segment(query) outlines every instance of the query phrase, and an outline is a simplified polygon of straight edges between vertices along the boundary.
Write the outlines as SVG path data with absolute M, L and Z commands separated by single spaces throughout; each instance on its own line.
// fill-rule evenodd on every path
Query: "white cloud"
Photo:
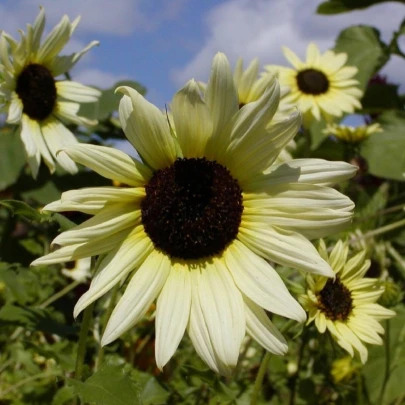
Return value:
M 82 70 L 72 74 L 72 79 L 79 82 L 84 84 L 98 87 L 103 89 L 107 89 L 112 87 L 116 83 L 121 80 L 128 79 L 128 78 L 122 75 L 117 75 L 94 68 L 90 68 L 88 69 Z
M 33 22 L 35 17 L 38 13 L 40 4 L 45 7 L 48 20 L 51 25 L 55 25 L 60 19 L 63 14 L 68 14 L 72 19 L 81 14 L 82 19 L 78 30 L 94 33 L 100 33 L 118 35 L 128 35 L 138 30 L 150 30 L 156 28 L 162 21 L 175 19 L 182 9 L 187 0 L 156 0 L 152 3 L 144 0 L 32 0 L 10 0 L 0 5 L 0 14 L 2 18 L 2 28 L 14 35 L 18 29 L 24 28 L 26 23 Z
M 385 40 L 389 39 L 391 33 L 400 23 L 403 17 L 403 5 L 391 3 L 386 3 L 364 10 L 332 16 L 322 16 L 314 14 L 319 0 L 240 0 L 230 0 L 213 8 L 206 17 L 207 35 L 202 47 L 187 65 L 172 72 L 172 79 L 178 86 L 193 77 L 202 80 L 207 80 L 212 58 L 217 51 L 225 52 L 233 64 L 239 56 L 248 61 L 258 56 L 263 64 L 287 64 L 281 52 L 281 46 L 286 45 L 303 57 L 309 41 L 314 41 L 324 50 L 334 45 L 334 41 L 340 30 L 350 25 L 361 24 L 373 25 L 380 29 Z

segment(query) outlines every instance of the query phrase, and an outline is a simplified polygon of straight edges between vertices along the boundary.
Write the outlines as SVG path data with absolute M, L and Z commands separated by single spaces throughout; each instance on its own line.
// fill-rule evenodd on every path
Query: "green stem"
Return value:
M 82 281 L 80 281 L 76 280 L 71 283 L 58 292 L 53 295 L 41 304 L 40 303 L 39 308 L 45 308 L 65 295 L 79 285 Z
M 363 385 L 362 373 L 357 373 L 357 405 L 362 405 L 364 404 Z
M 91 319 L 94 306 L 94 303 L 92 303 L 84 310 L 83 317 L 80 329 L 78 345 L 76 362 L 75 373 L 75 379 L 81 381 L 83 376 L 83 370 L 84 362 L 86 351 L 86 343 L 88 334 L 90 327 Z
M 367 239 L 390 231 L 399 228 L 403 226 L 405 226 L 405 219 L 398 221 L 388 225 L 378 228 L 367 233 L 360 237 L 355 238 L 354 241 L 356 241 L 362 239 Z
M 383 399 L 387 383 L 389 379 L 391 366 L 390 363 L 390 321 L 386 319 L 385 323 L 386 328 L 386 332 L 384 340 L 385 354 L 385 365 L 384 378 L 380 393 L 379 402 L 377 403 L 382 404 Z
M 117 295 L 119 288 L 119 283 L 113 288 L 110 299 L 105 318 L 103 333 L 104 333 L 107 324 L 113 311 L 116 300 Z M 104 355 L 104 348 L 100 343 L 96 364 L 96 369 L 99 369 L 103 361 Z
M 290 396 L 289 405 L 295 405 L 296 390 L 299 374 L 302 364 L 303 357 L 304 351 L 306 344 L 307 338 L 306 329 L 304 328 L 298 354 L 297 370 L 295 374 L 292 376 L 291 381 L 291 391 Z
M 396 263 L 398 266 L 398 268 L 404 280 L 405 278 L 405 262 L 404 260 L 394 247 L 390 244 L 392 243 L 387 242 L 386 245 L 387 250 L 388 252 L 396 262 Z
M 45 372 L 43 373 L 37 374 L 33 376 L 28 377 L 18 382 L 14 385 L 10 387 L 5 390 L 0 392 L 0 395 L 3 399 L 6 394 L 16 390 L 22 386 L 30 382 L 40 379 L 42 379 L 50 377 L 54 377 L 58 375 L 60 373 L 55 373 Z
M 271 354 L 267 351 L 261 363 L 255 382 L 251 400 L 250 405 L 257 405 L 259 397 L 262 390 L 262 385 L 264 377 L 266 373 L 271 356 Z M 281 333 L 283 333 L 290 329 L 294 322 L 293 320 L 289 320 L 280 330 Z

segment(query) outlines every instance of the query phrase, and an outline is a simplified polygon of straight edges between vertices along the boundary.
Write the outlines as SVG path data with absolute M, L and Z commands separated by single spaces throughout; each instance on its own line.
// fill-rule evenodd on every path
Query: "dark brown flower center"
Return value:
M 315 95 L 319 95 L 327 92 L 329 88 L 329 80 L 323 72 L 313 69 L 306 69 L 299 72 L 296 78 L 298 87 L 303 93 Z
M 221 252 L 237 235 L 243 209 L 242 192 L 237 182 L 226 168 L 214 161 L 209 161 L 204 158 L 192 158 L 190 159 L 177 159 L 174 164 L 164 169 L 158 170 L 145 188 L 146 196 L 141 205 L 142 213 L 142 222 L 146 232 L 153 242 L 155 247 L 160 249 L 172 257 L 184 259 L 198 259 L 212 256 Z
M 335 320 L 343 321 L 347 320 L 353 309 L 353 301 L 349 290 L 336 276 L 336 280 L 329 279 L 318 295 L 319 305 L 322 312 L 324 312 L 325 316 L 334 322 Z
M 51 114 L 55 106 L 57 96 L 57 92 L 54 78 L 49 70 L 44 66 L 37 64 L 28 64 L 17 78 L 16 92 L 23 104 L 23 112 L 29 116 L 32 120 L 44 120 Z

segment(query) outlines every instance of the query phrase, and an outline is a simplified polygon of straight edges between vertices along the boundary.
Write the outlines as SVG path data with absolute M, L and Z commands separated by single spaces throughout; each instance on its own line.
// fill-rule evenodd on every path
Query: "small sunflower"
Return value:
M 293 68 L 271 65 L 264 67 L 269 73 L 277 72 L 281 85 L 289 86 L 290 92 L 286 97 L 286 102 L 298 105 L 299 110 L 303 112 L 307 117 L 312 115 L 317 120 L 321 120 L 321 112 L 325 117 L 332 116 L 340 117 L 345 113 L 353 113 L 356 108 L 362 108 L 359 100 L 363 93 L 357 86 L 359 82 L 353 78 L 359 69 L 352 66 L 345 66 L 348 54 L 342 53 L 337 54 L 330 50 L 322 54 L 314 43 L 310 43 L 307 49 L 306 61 L 301 61 L 288 47 L 283 47 L 284 56 L 292 64 Z
M 91 258 L 88 257 L 74 261 L 71 261 L 65 264 L 65 267 L 61 270 L 62 274 L 68 278 L 78 281 L 84 282 L 91 277 Z
M 356 373 L 358 373 L 361 366 L 359 362 L 358 364 L 353 358 L 349 356 L 344 357 L 333 361 L 331 369 L 331 374 L 335 383 L 339 383 L 346 380 L 350 380 Z
M 325 244 L 321 241 L 319 251 L 321 255 L 331 266 L 335 274 L 335 279 L 331 279 L 321 276 L 307 276 L 308 289 L 306 295 L 301 296 L 300 301 L 304 308 L 308 313 L 308 323 L 314 322 L 319 332 L 323 333 L 328 330 L 339 345 L 353 357 L 355 350 L 359 355 L 360 359 L 363 364 L 367 361 L 368 353 L 365 343 L 380 345 L 382 341 L 380 335 L 384 334 L 384 330 L 378 321 L 391 318 L 396 313 L 376 303 L 385 290 L 380 286 L 379 279 L 363 278 L 370 266 L 370 261 L 365 259 L 366 252 L 362 251 L 350 259 L 347 258 L 349 250 L 347 244 L 339 241 L 328 257 Z
M 186 329 L 200 357 L 215 371 L 228 376 L 237 363 L 240 348 L 246 332 L 265 348 L 275 354 L 285 354 L 288 344 L 266 315 L 265 310 L 299 321 L 305 321 L 305 312 L 290 294 L 282 280 L 268 261 L 327 276 L 334 276 L 328 263 L 321 258 L 309 239 L 320 237 L 343 228 L 351 221 L 353 206 L 352 201 L 327 185 L 352 177 L 357 169 L 344 162 L 331 162 L 315 159 L 302 159 L 283 164 L 274 164 L 278 155 L 300 127 L 299 112 L 265 130 L 277 110 L 280 90 L 275 79 L 259 99 L 240 109 L 238 97 L 228 60 L 223 54 L 216 54 L 203 100 L 197 83 L 193 80 L 175 94 L 172 104 L 173 128 L 159 109 L 147 101 L 134 89 L 122 87 L 116 90 L 124 94 L 120 103 L 119 114 L 123 130 L 142 158 L 142 163 L 117 150 L 101 146 L 78 144 L 63 149 L 73 160 L 127 186 L 82 189 L 63 193 L 61 199 L 44 207 L 50 211 L 80 211 L 94 216 L 80 225 L 59 235 L 53 242 L 59 249 L 35 261 L 33 265 L 43 265 L 101 255 L 90 288 L 79 300 L 74 311 L 75 316 L 117 284 L 129 278 L 125 292 L 115 307 L 102 338 L 102 345 L 112 342 L 139 322 L 156 298 L 156 363 L 161 369 L 174 354 Z
M 374 133 L 379 133 L 383 131 L 379 123 L 375 123 L 370 125 L 362 125 L 357 127 L 342 125 L 332 124 L 328 124 L 323 132 L 326 134 L 330 134 L 335 136 L 339 140 L 350 143 L 358 143 L 367 139 L 370 135 Z
M 81 102 L 96 102 L 100 94 L 99 91 L 76 82 L 67 80 L 55 80 L 56 77 L 69 71 L 87 51 L 99 43 L 94 40 L 81 51 L 68 56 L 58 56 L 58 54 L 69 40 L 79 22 L 79 17 L 71 23 L 66 14 L 41 45 L 41 38 L 45 25 L 45 12 L 42 7 L 39 14 L 33 25 L 27 24 L 27 34 L 21 32 L 21 38 L 20 43 L 4 32 L 0 33 L 0 102 L 4 104 L 1 110 L 7 113 L 7 123 L 19 125 L 20 136 L 25 148 L 28 163 L 34 178 L 37 176 L 41 160 L 41 156 L 51 172 L 55 172 L 55 161 L 65 170 L 70 173 L 77 173 L 77 165 L 66 155 L 57 155 L 57 151 L 66 146 L 78 142 L 65 123 L 73 123 L 79 125 L 93 125 L 97 123 L 77 115 Z

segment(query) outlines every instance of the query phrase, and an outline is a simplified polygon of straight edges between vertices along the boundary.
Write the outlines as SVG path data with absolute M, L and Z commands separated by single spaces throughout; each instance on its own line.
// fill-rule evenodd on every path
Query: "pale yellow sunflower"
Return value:
M 55 77 L 68 72 L 86 52 L 99 42 L 93 41 L 81 51 L 67 56 L 57 56 L 69 40 L 79 22 L 79 17 L 71 23 L 67 15 L 63 16 L 59 24 L 55 27 L 41 44 L 41 38 L 45 25 L 45 12 L 42 7 L 38 16 L 33 25 L 27 24 L 27 33 L 20 31 L 21 37 L 19 42 L 15 40 L 8 34 L 4 32 L 0 33 L 0 103 L 3 103 L 2 111 L 7 113 L 7 123 L 18 125 L 21 139 L 24 145 L 28 163 L 34 179 L 37 175 L 42 158 L 52 173 L 56 163 L 69 173 L 77 173 L 77 165 L 66 155 L 57 155 L 57 151 L 68 145 L 79 142 L 67 127 L 64 123 L 73 123 L 79 125 L 94 125 L 96 122 L 77 115 L 81 103 L 97 101 L 100 91 L 69 80 L 55 80 Z
M 186 330 L 201 358 L 215 371 L 228 376 L 237 363 L 241 345 L 246 332 L 271 353 L 285 354 L 288 344 L 266 315 L 265 310 L 299 321 L 305 321 L 305 312 L 289 292 L 271 262 L 326 276 L 333 276 L 333 271 L 309 241 L 340 230 L 350 223 L 354 206 L 351 200 L 329 186 L 355 175 L 356 168 L 344 162 L 330 162 L 318 159 L 301 159 L 281 164 L 274 163 L 280 152 L 294 136 L 302 121 L 297 111 L 286 120 L 269 125 L 277 110 L 280 91 L 275 79 L 258 100 L 241 108 L 228 60 L 222 53 L 214 58 L 210 79 L 203 98 L 196 82 L 192 80 L 176 93 L 171 104 L 173 119 L 172 129 L 165 114 L 128 86 L 117 89 L 124 95 L 120 103 L 119 114 L 123 130 L 143 161 L 138 161 L 115 149 L 78 143 L 63 150 L 71 158 L 104 176 L 128 186 L 92 188 L 63 192 L 61 199 L 44 207 L 50 211 L 80 211 L 94 216 L 80 225 L 59 235 L 52 243 L 59 249 L 35 261 L 33 265 L 44 265 L 100 255 L 90 287 L 77 303 L 74 312 L 75 317 L 91 303 L 128 278 L 129 282 L 110 318 L 102 339 L 103 346 L 110 343 L 137 324 L 156 299 L 156 363 L 161 369 L 174 354 Z
M 371 134 L 376 133 L 381 133 L 383 130 L 379 123 L 373 123 L 375 124 L 356 126 L 358 127 L 349 126 L 345 125 L 329 124 L 327 126 L 323 131 L 325 134 L 329 134 L 334 135 L 338 139 L 345 142 L 352 143 L 358 143 L 368 138 Z
M 379 321 L 395 316 L 395 312 L 376 303 L 385 290 L 376 278 L 363 278 L 370 266 L 370 260 L 366 260 L 366 254 L 365 250 L 348 259 L 349 248 L 347 244 L 340 241 L 336 244 L 329 256 L 322 240 L 319 249 L 319 253 L 331 266 L 335 274 L 335 279 L 331 279 L 321 276 L 307 276 L 307 283 L 308 287 L 306 295 L 300 296 L 300 302 L 308 313 L 308 323 L 314 322 L 319 332 L 324 333 L 327 329 L 339 345 L 353 356 L 355 352 L 359 354 L 360 359 L 363 364 L 367 361 L 368 353 L 365 343 L 380 345 L 382 341 L 380 335 L 384 334 L 384 330 Z
M 330 50 L 321 54 L 315 43 L 310 43 L 307 49 L 306 61 L 302 61 L 288 47 L 283 47 L 284 55 L 294 68 L 272 65 L 264 67 L 268 72 L 278 74 L 280 84 L 290 88 L 290 92 L 286 97 L 286 103 L 297 104 L 298 108 L 309 118 L 313 116 L 316 120 L 320 120 L 322 115 L 326 118 L 332 116 L 339 117 L 346 113 L 353 113 L 356 108 L 361 108 L 360 99 L 363 93 L 358 87 L 358 81 L 354 78 L 358 71 L 357 67 L 345 65 L 347 61 L 347 54 L 343 53 L 337 54 Z

